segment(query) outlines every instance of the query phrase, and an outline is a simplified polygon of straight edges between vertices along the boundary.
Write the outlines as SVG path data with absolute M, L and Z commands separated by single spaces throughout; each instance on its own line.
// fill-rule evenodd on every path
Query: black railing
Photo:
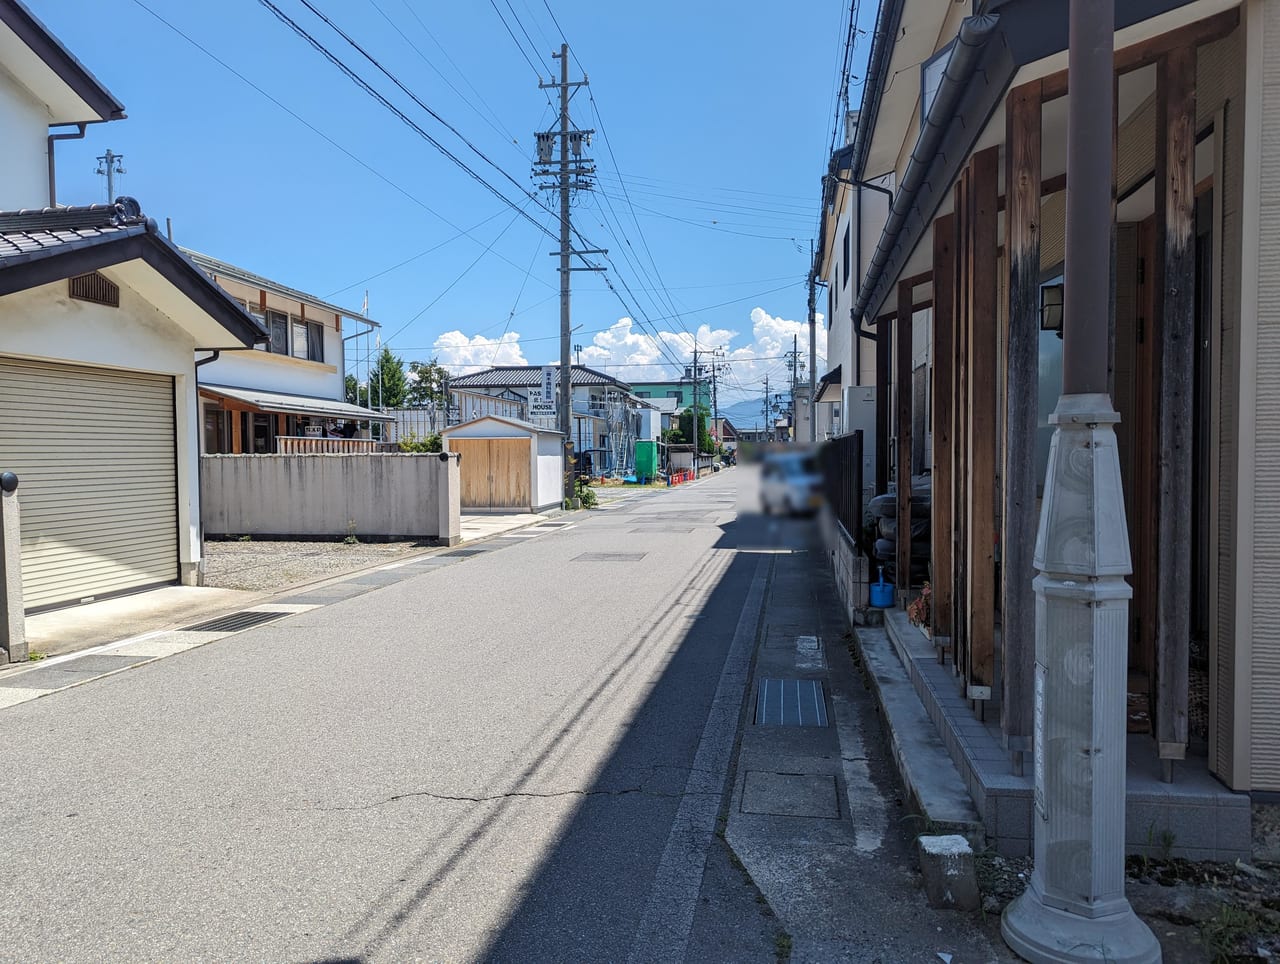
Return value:
M 819 465 L 823 474 L 827 501 L 836 517 L 861 551 L 865 553 L 868 547 L 863 545 L 863 432 L 855 432 L 828 440 L 819 450 Z

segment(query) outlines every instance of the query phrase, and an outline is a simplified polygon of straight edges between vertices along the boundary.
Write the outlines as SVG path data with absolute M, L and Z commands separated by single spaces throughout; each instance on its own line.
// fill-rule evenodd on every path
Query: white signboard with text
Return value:
M 540 388 L 536 388 L 531 391 L 529 401 L 529 412 L 531 418 L 553 418 L 556 414 L 557 382 L 559 374 L 559 366 L 545 366 L 541 369 L 542 379 Z

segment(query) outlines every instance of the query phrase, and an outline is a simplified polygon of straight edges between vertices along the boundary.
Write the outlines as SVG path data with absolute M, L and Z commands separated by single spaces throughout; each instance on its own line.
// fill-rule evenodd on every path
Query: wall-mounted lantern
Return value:
M 1041 286 L 1040 291 L 1040 301 L 1041 331 L 1055 331 L 1060 339 L 1063 333 L 1064 293 L 1064 285 L 1060 283 Z

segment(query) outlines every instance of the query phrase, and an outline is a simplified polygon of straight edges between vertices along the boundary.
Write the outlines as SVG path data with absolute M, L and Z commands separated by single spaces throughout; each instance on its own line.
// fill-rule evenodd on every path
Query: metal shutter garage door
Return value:
M 0 358 L 0 469 L 16 472 L 19 478 L 24 604 L 28 611 L 175 581 L 178 575 L 174 393 L 172 377 Z

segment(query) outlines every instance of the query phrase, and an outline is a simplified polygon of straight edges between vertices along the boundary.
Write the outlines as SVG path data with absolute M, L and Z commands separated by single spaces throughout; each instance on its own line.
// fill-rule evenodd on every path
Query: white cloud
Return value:
M 470 371 L 495 365 L 524 365 L 529 364 L 519 343 L 519 333 L 507 332 L 499 338 L 491 338 L 479 335 L 469 337 L 460 331 L 454 330 L 440 335 L 432 344 L 441 365 L 460 371 Z
M 697 326 L 696 333 L 701 363 L 708 349 L 722 349 L 730 370 L 719 379 L 721 405 L 762 394 L 765 375 L 781 391 L 790 378 L 789 366 L 783 356 L 793 348 L 793 336 L 805 370 L 799 376 L 807 382 L 809 331 L 807 322 L 780 318 L 757 306 L 742 320 L 750 322 L 750 337 L 730 327 Z M 578 356 L 583 365 L 595 367 L 630 383 L 673 380 L 683 376 L 683 366 L 692 364 L 693 335 L 683 330 L 659 329 L 656 337 L 625 316 L 606 329 L 574 342 L 583 346 Z M 474 365 L 553 363 L 559 347 L 554 340 L 537 342 L 535 362 L 526 361 L 518 332 L 508 333 L 500 340 L 478 336 L 469 337 L 457 330 L 440 335 L 435 344 L 441 363 L 461 371 L 475 371 Z M 820 314 L 816 324 L 818 375 L 825 371 L 827 332 Z

